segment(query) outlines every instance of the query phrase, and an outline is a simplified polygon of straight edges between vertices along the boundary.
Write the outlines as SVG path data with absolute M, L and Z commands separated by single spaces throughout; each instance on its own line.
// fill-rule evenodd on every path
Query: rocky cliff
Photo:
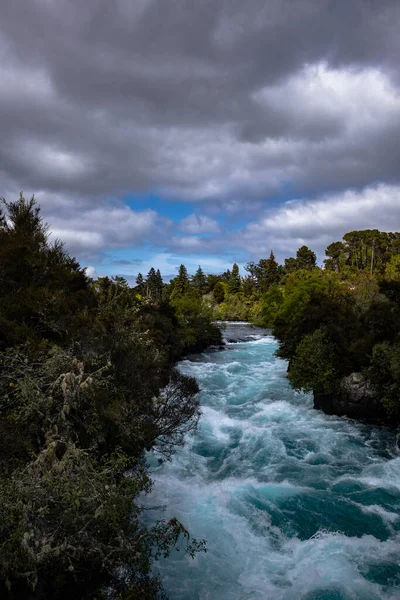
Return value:
M 331 393 L 322 393 L 314 392 L 314 407 L 328 414 L 334 414 L 340 416 L 347 416 L 351 418 L 375 421 L 387 420 L 387 414 L 378 398 L 374 389 L 361 373 L 353 373 L 343 379 L 335 392 Z

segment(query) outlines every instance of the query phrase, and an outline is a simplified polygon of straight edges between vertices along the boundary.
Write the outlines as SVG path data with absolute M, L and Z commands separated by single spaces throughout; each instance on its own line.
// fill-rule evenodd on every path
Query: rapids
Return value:
M 286 378 L 286 363 L 275 357 L 276 342 L 268 332 L 252 329 L 244 324 L 228 324 L 224 334 L 228 342 L 225 350 L 194 355 L 180 363 L 181 372 L 198 378 L 202 413 L 198 430 L 174 455 L 172 461 L 158 466 L 154 460 L 150 473 L 156 484 L 146 503 L 154 519 L 176 516 L 194 537 L 207 539 L 207 553 L 198 554 L 194 560 L 177 551 L 156 565 L 170 600 L 395 600 L 400 598 L 400 454 L 395 434 L 387 429 L 362 424 L 348 419 L 328 416 L 313 409 L 311 397 L 292 390 Z

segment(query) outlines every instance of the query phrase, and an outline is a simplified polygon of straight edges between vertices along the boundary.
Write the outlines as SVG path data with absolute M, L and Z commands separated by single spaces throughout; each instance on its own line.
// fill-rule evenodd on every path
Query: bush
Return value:
M 311 334 L 306 335 L 297 346 L 295 355 L 290 364 L 289 379 L 294 387 L 306 391 L 311 391 L 327 393 L 333 391 L 337 385 L 339 380 L 339 375 L 336 369 L 338 358 L 336 354 L 336 348 L 325 331 L 321 329 L 318 329 Z
M 147 530 L 142 523 L 139 495 L 150 490 L 151 484 L 143 462 L 144 451 L 155 448 L 161 458 L 168 458 L 175 447 L 183 442 L 185 434 L 196 427 L 199 415 L 197 383 L 174 370 L 174 362 L 185 352 L 219 342 L 222 336 L 201 301 L 191 297 L 176 298 L 176 307 L 158 297 L 142 299 L 122 278 L 102 278 L 93 283 L 59 243 L 50 245 L 34 199 L 27 203 L 22 196 L 18 202 L 6 204 L 10 219 L 0 218 L 0 447 L 0 596 L 6 600 L 54 598 L 130 598 L 153 599 L 162 597 L 160 582 L 150 574 L 152 562 L 159 554 L 166 556 L 178 541 L 183 539 L 189 555 L 202 549 L 204 544 L 191 539 L 183 525 L 173 519 Z

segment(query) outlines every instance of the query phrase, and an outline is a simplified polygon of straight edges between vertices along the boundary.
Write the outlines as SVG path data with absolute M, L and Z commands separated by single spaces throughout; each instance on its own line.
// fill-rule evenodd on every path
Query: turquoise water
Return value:
M 181 371 L 197 378 L 201 388 L 202 415 L 198 431 L 175 454 L 171 462 L 151 468 L 155 488 L 145 503 L 149 506 L 167 506 L 165 513 L 159 508 L 150 511 L 154 518 L 177 516 L 194 537 L 207 539 L 207 553 L 197 555 L 193 561 L 178 551 L 157 566 L 170 600 L 364 600 L 400 598 L 400 455 L 395 434 L 385 429 L 365 425 L 346 419 L 327 416 L 313 409 L 311 397 L 294 392 L 285 378 L 287 364 L 275 357 L 276 341 L 241 324 L 227 327 L 225 337 L 231 340 L 249 340 L 227 345 L 227 350 L 196 355 L 180 364 Z

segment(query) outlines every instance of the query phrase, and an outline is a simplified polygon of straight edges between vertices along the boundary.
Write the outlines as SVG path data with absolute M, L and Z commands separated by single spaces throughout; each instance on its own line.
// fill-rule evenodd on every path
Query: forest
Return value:
M 294 388 L 313 392 L 317 402 L 330 401 L 355 374 L 372 400 L 369 405 L 357 404 L 357 418 L 376 418 L 397 426 L 400 416 L 400 234 L 372 230 L 351 232 L 327 247 L 324 267 L 318 267 L 316 254 L 304 245 L 280 266 L 273 255 L 247 264 L 244 276 L 236 263 L 223 274 L 205 274 L 201 267 L 190 277 L 182 264 L 176 277 L 166 284 L 154 268 L 145 276 L 139 274 L 133 288 L 122 277 L 91 279 L 60 242 L 49 242 L 49 232 L 34 198 L 27 200 L 22 196 L 15 202 L 2 201 L 0 225 L 0 596 L 8 600 L 26 599 L 115 598 L 122 600 L 163 598 L 162 584 L 152 571 L 153 561 L 177 548 L 191 555 L 205 550 L 205 541 L 194 539 L 176 518 L 146 528 L 139 496 L 152 488 L 144 457 L 150 449 L 165 461 L 196 427 L 200 414 L 197 382 L 176 370 L 176 363 L 187 354 L 223 344 L 216 320 L 247 320 L 271 329 L 279 342 L 278 356 L 288 361 L 288 376 Z

